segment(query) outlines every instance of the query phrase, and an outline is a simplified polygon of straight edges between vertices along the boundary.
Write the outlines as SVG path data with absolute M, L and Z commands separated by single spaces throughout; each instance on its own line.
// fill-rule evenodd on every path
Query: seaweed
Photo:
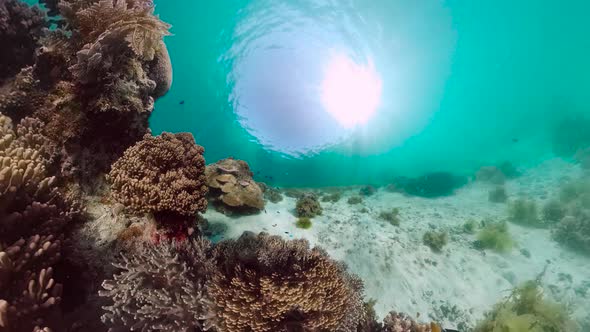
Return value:
M 518 199 L 511 204 L 509 208 L 508 217 L 509 221 L 526 226 L 535 227 L 543 227 L 545 226 L 542 220 L 539 218 L 537 208 L 536 202 L 532 200 Z
M 492 311 L 486 314 L 485 319 L 479 322 L 473 332 L 572 332 L 579 331 L 578 327 L 571 318 L 567 310 L 564 306 L 546 299 L 540 286 L 538 279 L 534 281 L 529 281 L 520 286 L 513 289 L 508 298 L 495 305 Z
M 474 234 L 479 225 L 478 224 L 474 219 L 469 219 L 464 225 L 463 223 L 462 230 L 463 232 L 469 234 Z
M 507 252 L 511 250 L 514 244 L 514 242 L 509 232 L 507 222 L 498 222 L 496 223 L 486 223 L 483 229 L 480 230 L 477 237 L 477 242 L 479 247 L 483 249 L 491 249 L 498 252 Z
M 400 212 L 399 208 L 394 208 L 389 211 L 383 211 L 379 214 L 379 218 L 388 222 L 392 225 L 396 226 L 400 226 L 400 221 L 399 216 Z
M 563 204 L 556 200 L 551 200 L 543 206 L 542 214 L 544 219 L 546 223 L 552 223 L 550 224 L 556 223 L 560 221 L 565 217 L 566 213 L 566 208 Z
M 448 243 L 448 233 L 443 231 L 438 232 L 434 231 L 427 231 L 423 236 L 423 242 L 426 246 L 430 247 L 432 251 L 437 252 L 441 252 L 443 247 Z
M 552 235 L 555 240 L 571 249 L 590 256 L 590 211 L 586 210 L 579 210 L 573 215 L 567 216 L 560 221 L 552 231 Z
M 300 217 L 296 222 L 296 227 L 302 229 L 308 229 L 312 227 L 312 223 L 310 218 L 306 217 Z

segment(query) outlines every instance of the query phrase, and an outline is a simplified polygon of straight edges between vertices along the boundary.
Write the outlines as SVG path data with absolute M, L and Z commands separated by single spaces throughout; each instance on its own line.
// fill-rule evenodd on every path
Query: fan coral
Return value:
M 565 308 L 544 298 L 542 290 L 536 281 L 530 281 L 514 289 L 509 297 L 497 304 L 493 310 L 487 314 L 486 318 L 477 325 L 474 332 L 493 332 L 497 331 L 514 332 L 574 332 L 579 330 L 575 323 L 571 320 Z
M 229 158 L 207 166 L 206 171 L 207 184 L 210 189 L 210 194 L 223 212 L 231 213 L 235 212 L 244 213 L 255 213 L 264 209 L 264 201 L 262 189 L 252 178 L 252 173 L 247 163 L 243 161 Z
M 120 261 L 114 264 L 120 270 L 112 279 L 104 281 L 102 285 L 104 289 L 99 292 L 100 296 L 109 299 L 113 304 L 104 307 L 106 313 L 101 317 L 105 323 L 114 328 L 129 330 L 154 331 L 192 331 L 201 326 L 201 317 L 205 316 L 206 308 L 203 301 L 205 281 L 213 268 L 212 262 L 208 256 L 209 242 L 203 239 L 196 239 L 179 244 L 169 243 L 162 243 L 157 246 L 144 246 L 134 253 L 123 257 Z
M 312 218 L 322 214 L 322 208 L 318 199 L 316 195 L 311 193 L 307 193 L 298 199 L 296 203 L 296 207 L 295 211 L 297 217 L 303 217 Z
M 356 326 L 363 316 L 362 283 L 357 279 L 347 274 L 344 267 L 331 260 L 321 249 L 309 249 L 308 241 L 302 240 L 283 241 L 280 237 L 263 234 L 256 235 L 246 233 L 237 240 L 220 243 L 214 250 L 219 271 L 207 286 L 207 290 L 211 298 L 210 307 L 210 315 L 204 326 L 208 328 L 214 327 L 218 332 L 231 331 L 356 331 Z
M 176 134 L 164 133 L 155 137 L 146 134 L 143 140 L 126 150 L 122 157 L 113 164 L 107 179 L 111 183 L 112 195 L 119 202 L 139 212 L 173 214 L 185 216 L 193 216 L 198 212 L 203 212 L 207 209 L 205 177 L 205 161 L 202 155 L 205 150 L 200 146 L 196 145 L 193 136 L 189 133 L 182 133 Z
M 32 64 L 38 42 L 44 30 L 48 25 L 43 14 L 38 7 L 30 7 L 20 1 L 14 0 L 5 0 L 0 3 L 0 39 L 2 43 L 0 50 L 0 83 L 6 78 L 15 75 L 23 67 Z
M 0 331 L 32 331 L 35 326 L 39 325 L 60 328 L 60 313 L 57 305 L 60 301 L 62 287 L 53 278 L 53 270 L 50 266 L 59 259 L 60 241 L 55 239 L 51 236 L 43 236 L 35 235 L 26 240 L 21 239 L 7 248 L 0 247 Z

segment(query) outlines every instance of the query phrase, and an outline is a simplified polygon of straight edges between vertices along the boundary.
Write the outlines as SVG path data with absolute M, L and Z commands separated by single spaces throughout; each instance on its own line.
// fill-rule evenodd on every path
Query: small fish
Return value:
M 517 138 L 512 138 L 512 142 L 515 143 L 519 142 L 519 139 Z
M 265 208 L 264 211 L 265 215 L 267 212 Z
M 183 100 L 182 99 L 179 103 L 180 105 L 184 105 L 185 101 Z

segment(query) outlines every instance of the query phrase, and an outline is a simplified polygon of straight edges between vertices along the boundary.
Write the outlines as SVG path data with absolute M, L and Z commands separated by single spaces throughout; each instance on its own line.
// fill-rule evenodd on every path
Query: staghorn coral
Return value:
M 146 134 L 143 140 L 126 150 L 122 157 L 113 164 L 107 179 L 110 183 L 113 197 L 122 204 L 138 212 L 173 214 L 189 217 L 206 210 L 207 206 L 206 196 L 207 190 L 205 183 L 205 161 L 202 155 L 204 151 L 202 147 L 195 144 L 193 136 L 189 133 L 172 134 L 167 132 L 155 137 Z
M 112 303 L 104 308 L 106 313 L 101 317 L 105 323 L 115 329 L 150 331 L 200 331 L 201 319 L 206 313 L 206 307 L 203 300 L 204 292 L 204 285 L 213 268 L 213 264 L 208 255 L 210 243 L 203 239 L 195 239 L 182 244 L 162 243 L 157 246 L 143 246 L 136 252 L 123 257 L 120 261 L 113 264 L 120 270 L 112 279 L 106 280 L 102 283 L 103 290 L 99 291 L 99 295 L 108 299 Z
M 48 325 L 56 328 L 60 327 L 60 314 L 58 305 L 61 299 L 62 286 L 53 279 L 53 270 L 51 266 L 60 258 L 60 241 L 51 236 L 43 236 L 35 235 L 26 240 L 20 239 L 7 248 L 0 247 L 0 331 L 32 331 L 36 325 Z
M 43 34 L 45 29 L 48 25 L 42 12 L 38 7 L 31 7 L 20 1 L 14 0 L 3 0 L 0 4 L 0 39 L 2 43 L 0 50 L 0 85 L 3 80 L 16 74 L 23 67 L 33 64 L 33 60 L 39 40 Z
M 210 195 L 214 200 L 217 206 L 222 211 L 230 214 L 234 212 L 243 213 L 256 213 L 264 209 L 264 199 L 262 190 L 258 184 L 252 179 L 252 173 L 247 163 L 244 161 L 228 158 L 207 166 L 206 173 L 207 184 L 210 189 Z
M 277 236 L 273 236 L 263 233 L 256 235 L 245 233 L 238 240 L 221 242 L 213 251 L 219 270 L 207 284 L 209 311 L 204 328 L 215 328 L 218 332 L 231 331 L 356 331 L 357 324 L 363 319 L 364 311 L 362 300 L 362 283 L 353 276 L 348 275 L 344 267 L 331 260 L 323 251 L 317 248 L 310 249 L 307 241 L 301 240 L 286 241 Z

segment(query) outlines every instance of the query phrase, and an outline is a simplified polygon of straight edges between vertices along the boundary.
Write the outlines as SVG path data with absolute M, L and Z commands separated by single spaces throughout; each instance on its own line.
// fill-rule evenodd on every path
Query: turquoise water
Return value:
M 447 171 L 469 174 L 481 166 L 508 160 L 521 167 L 532 166 L 552 156 L 556 126 L 565 116 L 590 116 L 590 38 L 590 25 L 586 22 L 590 4 L 586 1 L 470 1 L 466 0 L 370 1 L 156 1 L 156 9 L 163 20 L 172 24 L 172 36 L 166 39 L 174 69 L 174 83 L 169 93 L 157 102 L 155 111 L 150 120 L 154 133 L 188 131 L 205 147 L 207 163 L 231 156 L 248 161 L 260 180 L 283 186 L 313 186 L 387 183 L 396 175 L 411 176 L 433 171 Z M 372 64 L 383 84 L 378 109 L 365 124 L 352 128 L 342 128 L 321 106 L 316 88 L 333 53 L 345 55 L 360 65 Z

